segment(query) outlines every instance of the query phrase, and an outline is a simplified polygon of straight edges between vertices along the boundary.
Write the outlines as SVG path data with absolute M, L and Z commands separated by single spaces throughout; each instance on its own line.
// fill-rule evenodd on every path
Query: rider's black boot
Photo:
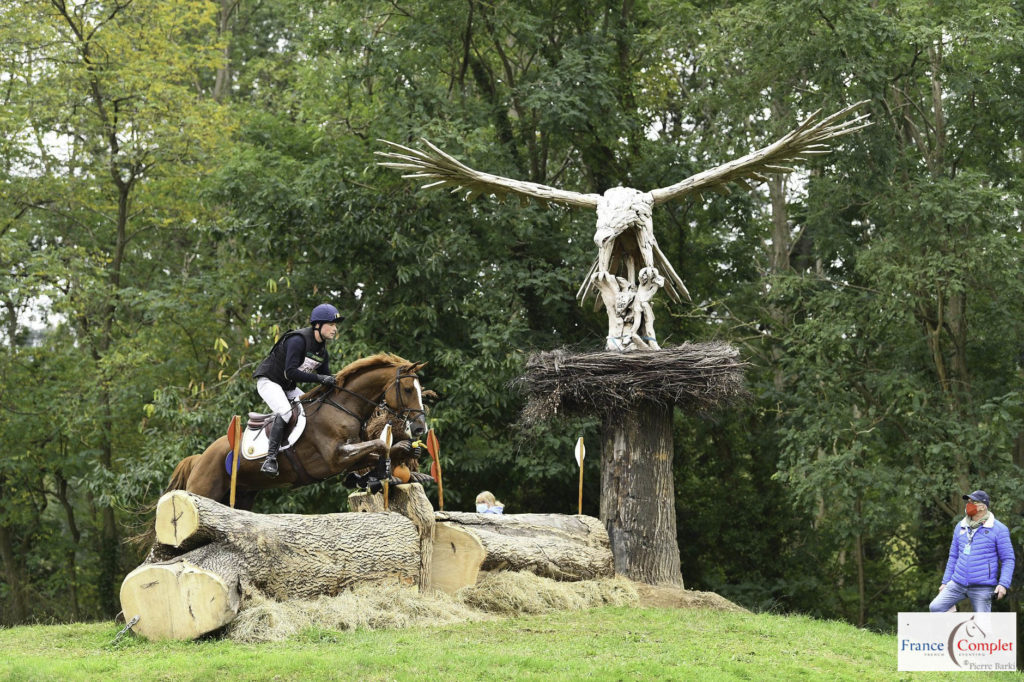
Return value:
M 275 478 L 279 474 L 277 459 L 278 450 L 285 431 L 286 423 L 283 417 L 277 415 L 272 424 L 268 435 L 269 441 L 267 456 L 261 468 L 261 472 Z

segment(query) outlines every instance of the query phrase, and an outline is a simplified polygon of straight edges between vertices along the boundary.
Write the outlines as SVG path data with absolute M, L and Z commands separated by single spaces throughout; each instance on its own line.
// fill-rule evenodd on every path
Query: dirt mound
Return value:
M 639 605 L 648 607 L 661 608 L 681 608 L 704 609 L 737 612 L 748 612 L 747 610 L 713 592 L 692 591 L 669 585 L 651 585 L 640 583 L 633 583 L 639 596 Z

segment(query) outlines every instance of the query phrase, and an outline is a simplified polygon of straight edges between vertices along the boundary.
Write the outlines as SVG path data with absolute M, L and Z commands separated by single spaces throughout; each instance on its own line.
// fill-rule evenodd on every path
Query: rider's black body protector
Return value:
M 287 392 L 296 388 L 297 382 L 323 383 L 324 379 L 333 378 L 330 372 L 328 355 L 324 341 L 318 341 L 313 326 L 287 332 L 277 342 L 253 374 L 254 378 L 264 377 L 278 384 Z M 268 434 L 269 442 L 267 456 L 261 468 L 262 472 L 270 476 L 278 476 L 277 454 L 285 431 L 286 423 L 284 417 L 277 415 Z
M 320 383 L 319 375 L 330 375 L 329 360 L 325 342 L 316 340 L 315 331 L 311 326 L 301 329 L 288 332 L 280 338 L 253 374 L 254 378 L 265 377 L 279 384 L 286 392 L 295 388 L 298 382 Z

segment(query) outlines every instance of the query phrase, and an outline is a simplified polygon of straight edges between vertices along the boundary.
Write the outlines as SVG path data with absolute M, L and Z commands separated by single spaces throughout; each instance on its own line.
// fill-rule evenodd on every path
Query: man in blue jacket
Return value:
M 969 597 L 975 612 L 990 612 L 993 595 L 1002 599 L 1010 585 L 1015 563 L 1015 559 L 1008 528 L 996 519 L 990 511 L 990 498 L 984 490 L 978 490 L 963 496 L 965 502 L 965 517 L 955 527 L 947 564 L 938 595 L 932 601 L 929 607 L 931 612 L 944 612 L 950 610 L 963 598 Z

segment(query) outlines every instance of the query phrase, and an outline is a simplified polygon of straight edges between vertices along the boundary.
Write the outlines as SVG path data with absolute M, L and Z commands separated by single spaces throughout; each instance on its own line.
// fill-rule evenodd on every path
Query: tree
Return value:
M 71 459 L 96 463 L 80 482 L 99 528 L 99 599 L 102 612 L 114 614 L 120 573 L 117 505 L 134 481 L 128 461 L 143 443 L 136 429 L 155 373 L 149 370 L 160 355 L 160 346 L 147 345 L 146 328 L 159 318 L 153 311 L 176 295 L 171 286 L 182 264 L 197 256 L 187 232 L 203 214 L 192 198 L 213 150 L 229 129 L 223 110 L 196 88 L 203 70 L 216 67 L 220 47 L 211 38 L 210 6 L 203 2 L 90 2 L 74 6 L 58 1 L 22 3 L 6 11 L 2 42 L 18 48 L 8 52 L 4 66 L 13 159 L 7 168 L 8 212 L 4 231 L 15 245 L 45 253 L 46 259 L 15 260 L 19 290 L 26 284 L 50 297 L 59 325 L 52 338 L 67 335 L 79 351 L 77 370 L 61 378 L 60 389 L 75 402 L 75 409 L 57 413 Z
M 770 325 L 776 381 L 766 395 L 781 405 L 779 478 L 811 515 L 809 531 L 829 557 L 831 582 L 841 587 L 839 608 L 853 623 L 884 622 L 894 610 L 878 597 L 892 591 L 894 603 L 919 598 L 930 590 L 945 554 L 947 523 L 960 507 L 959 493 L 985 485 L 999 486 L 1009 509 L 1019 504 L 1016 486 L 998 482 L 1014 469 L 1014 434 L 1019 433 L 1019 399 L 1012 339 L 995 330 L 1018 318 L 1020 283 L 1012 266 L 1019 239 L 1011 220 L 1020 199 L 1017 187 L 1006 179 L 1006 151 L 1021 134 L 1004 114 L 1016 87 L 991 65 L 1019 59 L 1002 51 L 1020 30 L 1020 18 L 1011 6 L 942 8 L 918 6 L 747 3 L 717 15 L 723 26 L 737 30 L 737 42 L 715 43 L 723 55 L 738 44 L 756 46 L 742 61 L 754 65 L 752 81 L 740 80 L 751 92 L 766 93 L 771 72 L 796 75 L 793 88 L 802 109 L 844 95 L 871 96 L 876 125 L 835 158 L 834 169 L 808 179 L 805 198 L 790 199 L 791 234 L 799 235 L 787 265 L 769 269 L 767 307 L 760 317 Z M 802 39 L 784 42 L 780 50 L 751 39 L 755 16 L 758 35 L 772 36 L 783 27 Z M 881 512 L 896 500 L 917 501 L 900 507 L 900 523 Z

